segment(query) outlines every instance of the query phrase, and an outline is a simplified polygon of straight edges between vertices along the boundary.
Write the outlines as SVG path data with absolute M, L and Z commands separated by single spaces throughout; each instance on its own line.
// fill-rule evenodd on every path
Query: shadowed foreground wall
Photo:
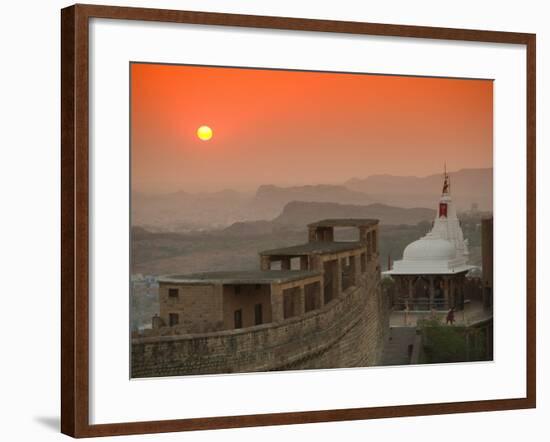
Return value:
M 290 369 L 314 369 L 371 366 L 380 364 L 383 345 L 389 325 L 389 312 L 387 302 L 383 299 L 378 272 L 374 264 L 360 279 L 359 285 L 351 288 L 319 310 L 309 312 L 302 316 L 276 323 L 266 324 L 250 328 L 212 333 L 134 338 L 132 345 L 132 377 L 174 376 L 179 375 L 267 371 Z

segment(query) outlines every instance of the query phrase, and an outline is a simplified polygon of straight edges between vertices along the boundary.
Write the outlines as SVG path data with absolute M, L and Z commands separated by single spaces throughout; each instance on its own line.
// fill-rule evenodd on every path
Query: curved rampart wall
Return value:
M 389 314 L 388 303 L 383 298 L 377 273 L 374 268 L 361 277 L 359 285 L 349 289 L 319 310 L 309 312 L 302 316 L 278 322 L 243 329 L 193 335 L 145 337 L 132 339 L 132 377 L 146 377 L 283 370 L 288 369 L 314 369 L 368 366 L 376 365 L 380 362 L 383 344 L 388 330 Z

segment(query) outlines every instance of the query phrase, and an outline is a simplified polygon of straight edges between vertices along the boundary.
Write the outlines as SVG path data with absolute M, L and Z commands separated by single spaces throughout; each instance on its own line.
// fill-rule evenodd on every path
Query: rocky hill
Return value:
M 374 202 L 366 193 L 349 189 L 345 186 L 341 185 L 333 185 L 321 184 L 314 185 L 283 187 L 272 185 L 265 185 L 259 186 L 250 207 L 254 212 L 262 214 L 265 220 L 277 216 L 286 205 L 293 201 L 320 202 L 331 202 L 345 204 L 368 204 Z
M 272 221 L 278 224 L 285 225 L 303 226 L 315 221 L 326 218 L 372 218 L 379 219 L 381 224 L 387 225 L 416 224 L 422 221 L 432 220 L 435 215 L 435 210 L 424 208 L 406 208 L 394 207 L 382 204 L 356 205 L 320 202 L 309 202 L 295 201 L 286 205 L 280 215 Z

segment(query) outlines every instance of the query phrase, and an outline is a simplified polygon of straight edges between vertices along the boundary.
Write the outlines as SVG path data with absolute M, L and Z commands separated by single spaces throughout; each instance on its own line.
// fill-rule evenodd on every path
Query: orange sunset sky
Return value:
M 442 172 L 444 161 L 450 171 L 465 168 L 492 167 L 493 81 L 269 70 L 132 63 L 131 68 L 131 132 L 132 190 L 150 193 L 179 191 L 202 192 L 229 189 L 252 191 L 260 184 L 295 185 L 328 183 L 340 184 L 353 177 L 363 178 L 375 174 L 414 175 L 421 176 Z M 203 124 L 213 129 L 213 138 L 207 142 L 199 140 L 195 131 Z

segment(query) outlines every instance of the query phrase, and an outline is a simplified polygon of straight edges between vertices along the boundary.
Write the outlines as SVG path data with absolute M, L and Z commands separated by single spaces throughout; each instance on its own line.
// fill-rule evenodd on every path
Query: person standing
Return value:
M 446 324 L 454 325 L 453 324 L 455 320 L 455 316 L 454 313 L 455 309 L 453 306 L 448 312 L 446 318 Z

